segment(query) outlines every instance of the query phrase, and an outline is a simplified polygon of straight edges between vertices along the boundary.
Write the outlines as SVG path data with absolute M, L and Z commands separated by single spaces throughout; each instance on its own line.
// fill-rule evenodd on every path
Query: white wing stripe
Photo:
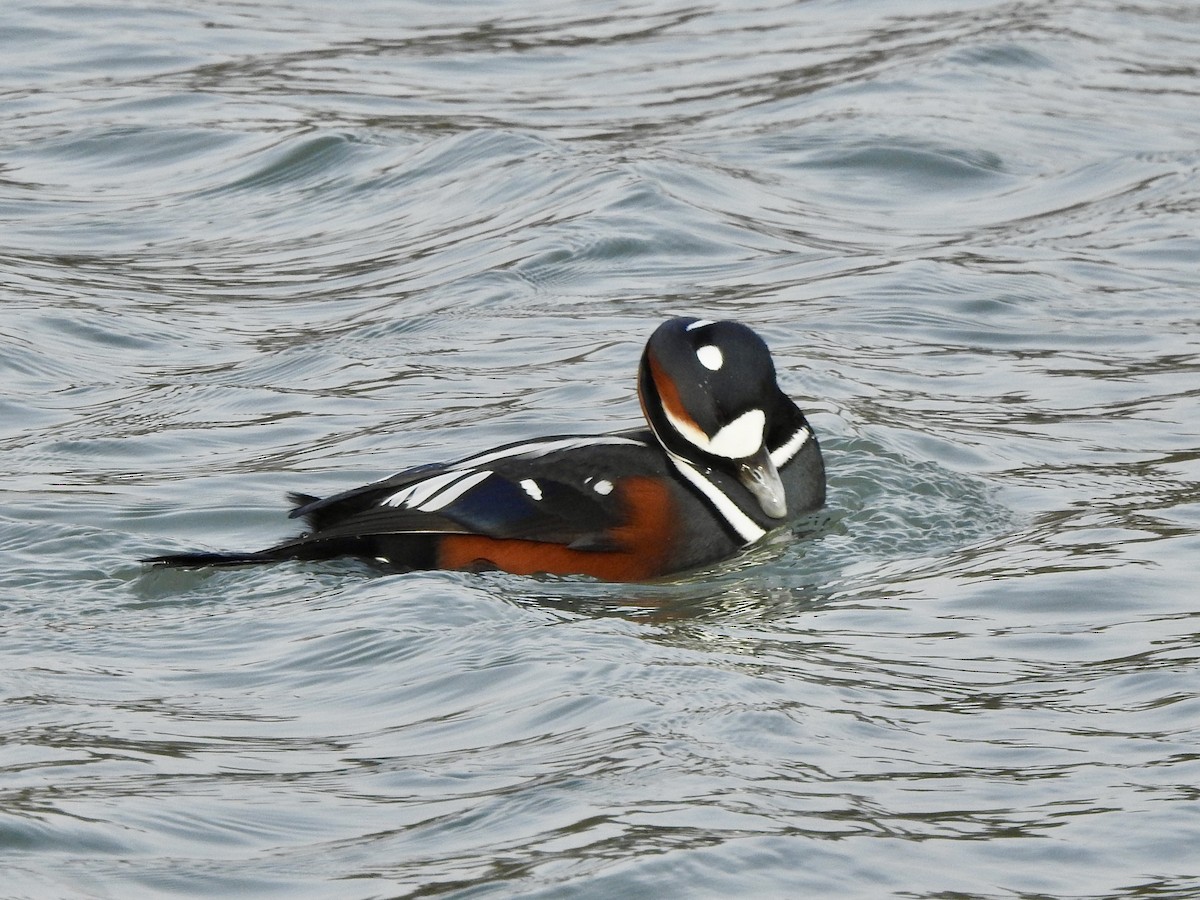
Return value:
M 382 500 L 381 505 L 411 508 L 429 512 L 441 509 L 490 476 L 492 471 L 478 467 L 501 460 L 523 456 L 537 458 L 556 451 L 603 445 L 626 445 L 645 446 L 644 442 L 633 438 L 600 435 L 593 437 L 575 437 L 531 442 L 484 453 L 461 461 L 448 470 L 408 485 Z
M 403 506 L 411 508 L 420 506 L 441 490 L 468 476 L 463 470 L 453 470 L 430 477 L 409 485 L 383 500 L 382 504 L 396 507 Z
M 472 472 L 433 496 L 427 501 L 418 506 L 419 511 L 432 512 L 441 509 L 493 474 L 490 470 L 481 470 Z

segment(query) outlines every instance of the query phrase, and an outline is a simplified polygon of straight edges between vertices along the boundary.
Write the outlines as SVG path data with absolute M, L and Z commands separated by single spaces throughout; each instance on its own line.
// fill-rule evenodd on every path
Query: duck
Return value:
M 514 442 L 453 461 L 416 466 L 384 479 L 323 498 L 292 492 L 290 518 L 301 520 L 307 528 L 298 535 L 261 550 L 246 552 L 195 551 L 152 556 L 141 561 L 155 567 L 219 567 L 356 557 L 391 571 L 446 570 L 499 571 L 520 575 L 583 575 L 614 583 L 658 580 L 719 563 L 823 506 L 826 494 L 825 466 L 817 437 L 799 406 L 781 390 L 769 347 L 755 331 L 740 322 L 677 316 L 659 324 L 646 342 L 637 370 L 637 393 L 646 426 L 612 433 L 551 435 Z

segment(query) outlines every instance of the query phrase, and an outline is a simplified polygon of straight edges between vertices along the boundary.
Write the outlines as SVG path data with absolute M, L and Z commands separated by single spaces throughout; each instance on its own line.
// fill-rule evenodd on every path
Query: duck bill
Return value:
M 764 445 L 756 454 L 741 461 L 737 474 L 740 481 L 753 495 L 766 515 L 772 518 L 784 518 L 787 513 L 787 504 L 784 486 L 776 466 L 772 461 L 768 450 Z

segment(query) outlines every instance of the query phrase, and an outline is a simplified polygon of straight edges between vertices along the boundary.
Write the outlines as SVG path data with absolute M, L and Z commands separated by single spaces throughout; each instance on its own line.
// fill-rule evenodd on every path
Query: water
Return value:
M 6 4 L 0 14 L 0 464 L 5 502 L 0 517 L 0 834 L 5 896 L 568 897 L 1200 898 L 1200 424 L 1200 149 L 1200 17 L 1190 0 L 891 3 L 861 0 L 743 5 L 464 3 L 134 3 Z M 665 315 L 738 317 L 763 333 L 827 447 L 830 506 L 794 534 L 703 574 L 656 586 L 434 573 L 384 577 L 352 562 L 215 572 L 144 571 L 138 556 L 195 547 L 251 548 L 288 535 L 283 491 L 328 493 L 410 466 L 537 434 L 618 429 L 639 422 L 632 377 L 643 340 Z

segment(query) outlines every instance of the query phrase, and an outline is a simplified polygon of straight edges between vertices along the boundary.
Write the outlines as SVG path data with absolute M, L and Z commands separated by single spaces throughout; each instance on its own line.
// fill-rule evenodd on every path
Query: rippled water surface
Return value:
M 1021 2 L 505 3 L 127 2 L 17 3 L 0 7 L 0 697 L 0 838 L 5 896 L 1135 898 L 1200 898 L 1200 12 L 1191 0 Z M 441 573 L 384 576 L 350 561 L 211 572 L 145 570 L 135 560 L 154 551 L 262 546 L 290 534 L 283 491 L 333 492 L 401 469 L 530 435 L 625 428 L 640 421 L 633 376 L 643 340 L 664 316 L 681 313 L 741 319 L 761 331 L 827 447 L 829 508 L 794 533 L 706 573 L 652 586 Z

